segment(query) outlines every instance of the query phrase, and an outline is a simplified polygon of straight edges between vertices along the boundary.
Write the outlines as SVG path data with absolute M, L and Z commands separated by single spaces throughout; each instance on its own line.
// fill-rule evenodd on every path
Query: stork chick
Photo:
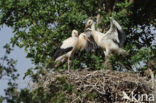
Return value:
M 68 73 L 70 70 L 70 58 L 73 54 L 76 49 L 76 47 L 78 43 L 78 31 L 77 30 L 73 30 L 72 32 L 72 36 L 63 41 L 61 46 L 56 49 L 56 52 L 55 52 L 53 57 L 56 63 L 64 62 L 67 58 L 68 60 Z
M 63 41 L 62 45 L 57 49 L 54 55 L 54 58 L 55 62 L 63 62 L 67 59 L 65 58 L 68 58 L 68 73 L 70 70 L 70 62 L 71 64 L 70 60 L 70 56 L 71 57 L 74 55 L 75 51 L 81 50 L 79 51 L 81 51 L 87 48 L 88 41 L 90 41 L 85 33 L 81 33 L 78 37 L 78 31 L 74 30 L 72 32 L 72 37 L 69 38 Z
M 85 33 L 81 33 L 79 36 L 78 44 L 76 48 L 78 50 L 82 51 L 87 48 L 88 41 L 89 42 L 91 42 L 88 38 L 86 34 Z
M 97 45 L 103 49 L 105 56 L 105 63 L 109 62 L 108 61 L 108 57 L 112 51 L 119 53 L 123 55 L 127 55 L 126 51 L 123 49 L 122 48 L 125 41 L 125 36 L 123 31 L 121 27 L 118 23 L 119 22 L 115 21 L 112 17 L 110 17 L 110 21 L 111 25 L 110 28 L 105 34 L 97 31 L 95 29 L 95 22 L 94 24 L 93 20 L 88 20 L 87 25 L 86 23 L 86 28 L 88 28 L 90 30 L 91 30 L 92 34 L 93 37 Z M 91 28 L 89 28 L 87 27 L 90 27 L 91 25 Z

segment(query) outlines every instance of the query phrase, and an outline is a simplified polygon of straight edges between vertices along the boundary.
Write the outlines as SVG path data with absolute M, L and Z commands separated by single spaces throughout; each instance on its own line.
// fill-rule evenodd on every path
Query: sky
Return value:
M 17 64 L 16 67 L 18 71 L 18 72 L 20 75 L 19 79 L 17 81 L 18 85 L 19 83 L 18 87 L 21 89 L 22 88 L 28 87 L 28 82 L 32 81 L 29 79 L 31 78 L 26 78 L 26 80 L 23 80 L 24 73 L 26 72 L 28 68 L 32 67 L 34 65 L 31 62 L 31 60 L 26 58 L 26 53 L 25 53 L 23 48 L 21 48 L 15 47 L 14 49 L 9 56 L 9 57 L 15 59 L 13 60 L 17 60 Z M 5 51 L 3 48 L 3 47 L 5 44 L 10 42 L 10 38 L 13 36 L 12 29 L 8 27 L 4 26 L 2 26 L 4 27 L 0 29 L 0 57 L 2 57 L 4 55 Z M 0 96 L 3 95 L 3 96 L 5 95 L 4 90 L 6 87 L 7 89 L 7 80 L 8 79 L 4 78 L 0 80 Z M 154 29 L 153 32 L 155 35 L 155 39 L 156 41 L 156 32 Z M 155 41 L 153 42 L 156 43 Z
M 30 82 L 30 78 L 25 78 L 27 79 L 23 80 L 24 73 L 28 70 L 27 69 L 33 66 L 31 63 L 31 60 L 26 58 L 26 53 L 25 53 L 23 48 L 19 48 L 16 46 L 9 56 L 9 58 L 14 58 L 12 59 L 17 60 L 16 69 L 17 67 L 18 72 L 20 75 L 19 79 L 16 81 L 19 85 L 17 86 L 21 89 L 22 88 L 24 88 L 28 86 L 28 82 Z M 2 29 L 1 27 L 0 34 L 0 57 L 4 56 L 5 52 L 5 49 L 4 51 L 3 47 L 5 44 L 10 42 L 10 38 L 13 36 L 12 29 L 8 27 L 4 26 L 3 27 Z M 3 96 L 5 95 L 4 90 L 6 87 L 7 89 L 7 78 L 4 78 L 0 80 L 0 95 L 4 95 Z

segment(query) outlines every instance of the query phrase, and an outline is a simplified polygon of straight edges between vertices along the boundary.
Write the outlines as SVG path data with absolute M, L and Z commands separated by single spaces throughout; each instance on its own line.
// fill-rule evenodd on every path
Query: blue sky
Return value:
M 28 70 L 27 69 L 33 66 L 31 63 L 30 59 L 24 58 L 26 57 L 26 53 L 25 53 L 23 48 L 21 48 L 15 47 L 11 54 L 10 53 L 9 57 L 14 59 L 18 61 L 16 67 L 18 69 L 18 73 L 20 74 L 19 80 L 18 78 L 17 83 L 19 84 L 19 88 L 23 88 L 27 87 L 27 85 L 30 80 L 30 78 L 26 78 L 26 80 L 23 80 L 24 73 Z M 13 36 L 12 29 L 5 26 L 3 26 L 3 27 L 0 31 L 0 57 L 4 55 L 5 51 L 4 52 L 3 46 L 7 43 L 9 43 L 11 37 Z M 4 78 L 0 80 L 0 95 L 4 95 L 4 89 L 7 88 L 7 80 L 8 79 Z M 153 27 L 153 30 L 152 30 L 155 35 L 155 40 L 156 40 L 156 29 L 155 31 Z M 154 43 L 156 43 L 156 41 L 153 42 Z
M 27 69 L 33 66 L 31 63 L 31 60 L 26 58 L 26 53 L 25 53 L 23 48 L 21 48 L 15 47 L 14 49 L 9 56 L 9 58 L 14 58 L 12 59 L 17 60 L 16 68 L 18 69 L 18 73 L 20 74 L 19 80 L 18 78 L 17 83 L 19 84 L 19 88 L 22 88 L 27 87 L 28 82 L 30 81 L 29 78 L 26 78 L 26 80 L 23 80 L 24 73 L 28 70 Z M 12 29 L 5 26 L 3 26 L 3 27 L 0 31 L 0 57 L 2 57 L 4 55 L 5 51 L 3 48 L 3 46 L 7 43 L 9 43 L 11 37 L 13 36 Z M 4 89 L 7 88 L 7 78 L 2 78 L 4 79 L 0 80 L 0 95 L 4 95 Z

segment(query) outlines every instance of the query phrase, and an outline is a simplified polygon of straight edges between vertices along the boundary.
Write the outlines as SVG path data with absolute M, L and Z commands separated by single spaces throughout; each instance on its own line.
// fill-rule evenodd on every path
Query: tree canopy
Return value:
M 4 24 L 13 29 L 13 36 L 10 41 L 11 46 L 17 46 L 21 48 L 24 48 L 28 59 L 29 57 L 34 65 L 35 63 L 35 68 L 29 68 L 25 75 L 31 76 L 33 80 L 38 80 L 40 74 L 44 75 L 44 71 L 43 68 L 52 69 L 53 62 L 52 57 L 53 52 L 62 41 L 70 36 L 73 29 L 79 30 L 79 33 L 83 32 L 87 19 L 92 18 L 96 21 L 97 25 L 97 29 L 101 29 L 101 32 L 106 32 L 109 28 L 110 23 L 109 17 L 112 16 L 123 28 L 125 32 L 126 36 L 125 50 L 130 54 L 124 58 L 116 54 L 115 57 L 111 57 L 112 65 L 114 70 L 129 70 L 136 69 L 136 71 L 143 71 L 151 67 L 156 74 L 156 70 L 153 69 L 156 68 L 155 60 L 156 58 L 156 45 L 154 37 L 156 33 L 155 29 L 156 23 L 156 0 L 0 0 L 0 22 L 1 28 Z M 94 53 L 87 53 L 79 52 L 73 59 L 72 69 L 82 69 L 81 63 L 85 63 L 90 69 L 94 70 L 103 68 L 103 53 L 98 50 Z M 63 65 L 58 67 L 56 70 L 67 69 L 67 65 L 66 63 Z M 21 93 L 28 93 L 26 89 L 26 91 Z M 37 72 L 32 71 L 36 70 Z

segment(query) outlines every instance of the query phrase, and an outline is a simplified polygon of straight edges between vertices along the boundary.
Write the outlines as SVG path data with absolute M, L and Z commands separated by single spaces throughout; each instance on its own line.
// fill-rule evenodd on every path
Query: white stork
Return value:
M 90 36 L 89 32 L 84 32 L 80 34 L 79 37 L 78 44 L 76 48 L 76 50 L 80 50 L 81 51 L 86 50 L 87 51 L 91 51 L 91 50 L 96 48 L 96 45 L 94 44 L 96 44 L 94 40 L 93 41 L 91 34 Z
M 73 30 L 72 33 L 71 37 L 68 38 L 63 41 L 61 46 L 57 48 L 53 56 L 53 58 L 57 64 L 58 63 L 63 62 L 67 59 L 68 59 L 68 72 L 70 69 L 70 58 L 73 54 L 75 50 L 78 43 L 78 31 L 77 30 Z
M 123 55 L 127 55 L 126 51 L 123 49 L 122 48 L 125 41 L 125 35 L 121 27 L 118 22 L 111 17 L 110 16 L 110 21 L 111 25 L 110 28 L 105 34 L 97 31 L 95 29 L 95 22 L 94 24 L 93 20 L 88 20 L 86 26 L 86 27 L 89 31 L 90 29 L 92 33 L 92 35 L 97 45 L 103 49 L 105 56 L 106 60 L 105 64 L 108 60 L 108 57 L 109 55 L 112 51 L 117 52 Z M 91 29 L 87 27 L 90 27 L 91 25 Z
M 58 61 L 58 63 L 63 62 L 68 58 L 68 73 L 70 70 L 70 57 L 74 55 L 75 51 L 79 50 L 81 51 L 85 49 L 86 47 L 87 49 L 87 46 L 89 39 L 88 39 L 86 34 L 85 33 L 81 33 L 78 37 L 78 31 L 74 30 L 72 32 L 72 37 L 70 37 L 63 41 L 61 46 L 58 48 L 57 47 L 56 51 L 53 57 L 53 58 L 57 64 Z

